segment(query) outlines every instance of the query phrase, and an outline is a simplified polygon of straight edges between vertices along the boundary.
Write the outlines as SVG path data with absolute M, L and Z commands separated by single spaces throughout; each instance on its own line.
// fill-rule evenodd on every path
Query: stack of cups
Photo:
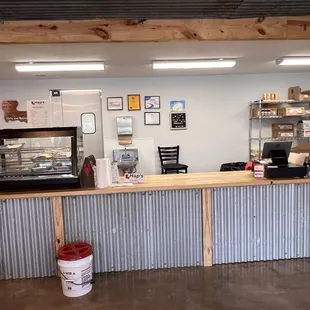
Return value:
M 97 181 L 97 187 L 100 188 L 104 188 L 112 186 L 112 180 L 111 167 L 111 163 L 109 158 L 102 158 L 100 159 L 96 159 Z

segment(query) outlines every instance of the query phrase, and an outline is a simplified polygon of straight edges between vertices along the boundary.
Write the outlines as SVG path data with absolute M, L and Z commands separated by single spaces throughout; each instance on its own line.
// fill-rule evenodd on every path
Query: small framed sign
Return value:
M 107 100 L 107 110 L 110 111 L 116 111 L 123 110 L 123 97 L 108 97 Z
M 145 112 L 144 115 L 144 124 L 147 125 L 160 125 L 160 112 Z
M 145 109 L 160 109 L 160 96 L 145 96 Z
M 136 111 L 141 110 L 140 97 L 140 95 L 136 94 L 132 95 L 128 95 L 128 110 L 131 111 Z
M 187 127 L 186 116 L 186 112 L 171 112 L 170 115 L 170 126 L 171 130 L 179 130 L 186 129 Z

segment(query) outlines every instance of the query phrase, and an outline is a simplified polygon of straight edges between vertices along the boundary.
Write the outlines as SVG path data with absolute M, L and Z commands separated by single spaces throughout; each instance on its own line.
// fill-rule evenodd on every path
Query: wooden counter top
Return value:
M 48 191 L 27 192 L 15 193 L 0 193 L 0 199 L 26 198 L 43 197 L 71 196 L 84 195 L 123 193 L 166 190 L 197 189 L 242 186 L 253 186 L 279 184 L 295 184 L 310 183 L 310 179 L 297 179 L 279 180 L 257 179 L 254 178 L 251 172 L 247 171 L 237 171 L 235 172 L 214 172 L 206 173 L 184 174 L 157 175 L 147 176 L 144 184 L 135 184 L 132 186 L 121 186 L 102 189 L 84 189 L 70 190 Z

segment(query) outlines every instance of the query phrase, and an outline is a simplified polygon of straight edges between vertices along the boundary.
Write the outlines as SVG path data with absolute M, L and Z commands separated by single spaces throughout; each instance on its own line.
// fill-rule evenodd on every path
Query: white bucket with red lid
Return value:
M 63 294 L 68 297 L 77 297 L 85 295 L 92 290 L 92 271 L 93 251 L 92 246 L 86 243 L 78 242 L 63 246 L 58 253 L 58 266 L 61 276 Z

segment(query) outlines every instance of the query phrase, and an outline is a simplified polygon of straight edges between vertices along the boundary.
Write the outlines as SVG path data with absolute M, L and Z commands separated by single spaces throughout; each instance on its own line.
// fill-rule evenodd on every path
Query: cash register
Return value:
M 263 149 L 262 158 L 271 158 L 271 163 L 265 165 L 264 172 L 264 176 L 269 179 L 282 178 L 302 178 L 307 177 L 307 167 L 305 166 L 292 164 L 288 162 L 288 158 L 291 150 L 292 142 L 265 142 Z

